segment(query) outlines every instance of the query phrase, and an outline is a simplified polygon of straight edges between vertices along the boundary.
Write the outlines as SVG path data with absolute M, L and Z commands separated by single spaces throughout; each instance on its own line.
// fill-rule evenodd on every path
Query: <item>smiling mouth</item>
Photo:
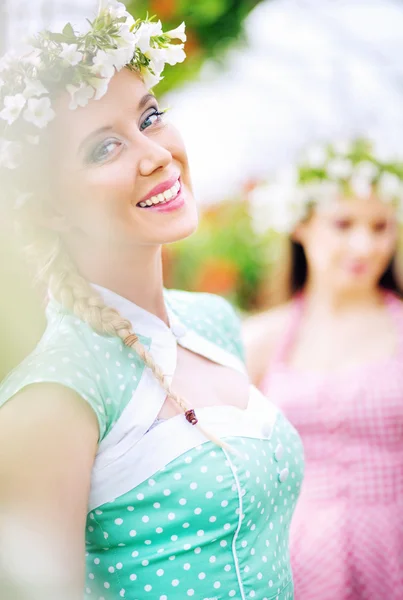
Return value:
M 181 185 L 179 180 L 171 187 L 167 190 L 149 198 L 145 201 L 139 202 L 136 206 L 143 208 L 148 208 L 152 206 L 163 204 L 167 204 L 169 202 L 173 200 L 178 196 L 181 189 Z

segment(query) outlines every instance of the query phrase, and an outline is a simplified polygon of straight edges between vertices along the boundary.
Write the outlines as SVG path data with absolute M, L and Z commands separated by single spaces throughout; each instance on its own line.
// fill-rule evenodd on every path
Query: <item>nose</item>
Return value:
M 368 256 L 371 252 L 373 248 L 374 241 L 372 232 L 367 229 L 369 228 L 362 227 L 356 229 L 352 234 L 350 241 L 350 247 L 358 257 L 363 257 Z
M 140 154 L 139 167 L 139 171 L 142 176 L 146 177 L 158 170 L 162 170 L 169 166 L 172 161 L 172 156 L 171 152 L 156 140 L 141 134 L 141 147 L 139 148 Z

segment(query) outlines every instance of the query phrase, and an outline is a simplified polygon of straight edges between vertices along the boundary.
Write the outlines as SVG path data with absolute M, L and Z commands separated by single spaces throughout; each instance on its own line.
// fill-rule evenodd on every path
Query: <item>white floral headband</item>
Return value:
M 313 146 L 306 152 L 298 164 L 278 172 L 276 177 L 262 185 L 258 185 L 250 194 L 250 209 L 252 220 L 256 230 L 261 233 L 270 229 L 282 233 L 291 233 L 297 224 L 306 218 L 313 207 L 320 207 L 341 198 L 369 198 L 373 193 L 382 201 L 395 204 L 398 210 L 397 214 L 400 221 L 403 221 L 403 162 L 389 157 L 382 157 L 369 140 L 357 139 L 352 141 L 347 141 Z
M 70 95 L 70 110 L 85 106 L 91 99 L 100 99 L 106 93 L 109 83 L 115 72 L 127 67 L 140 73 L 149 90 L 160 81 L 165 64 L 174 65 L 185 60 L 184 43 L 186 39 L 184 22 L 174 30 L 163 32 L 161 22 L 150 19 L 135 21 L 123 4 L 115 0 L 106 0 L 101 7 L 97 16 L 84 33 L 76 33 L 69 22 L 60 34 L 47 31 L 40 32 L 32 42 L 32 46 L 22 58 L 8 52 L 0 62 L 0 168 L 15 169 L 19 166 L 22 141 L 32 144 L 39 144 L 39 134 L 55 116 L 51 100 L 53 90 L 66 89 Z M 178 39 L 181 43 L 171 43 Z

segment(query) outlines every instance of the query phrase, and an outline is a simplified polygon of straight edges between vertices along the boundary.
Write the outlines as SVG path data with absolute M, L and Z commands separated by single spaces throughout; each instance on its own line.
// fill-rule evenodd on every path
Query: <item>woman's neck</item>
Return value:
M 324 313 L 343 314 L 378 307 L 383 304 L 383 295 L 382 290 L 378 287 L 370 288 L 359 290 L 338 290 L 326 285 L 322 285 L 308 280 L 304 290 L 305 301 L 310 310 Z
M 95 252 L 85 255 L 73 256 L 81 274 L 90 282 L 110 290 L 131 301 L 142 308 L 153 314 L 168 324 L 168 318 L 163 295 L 163 279 L 161 246 L 148 246 L 146 247 L 136 247 L 132 252 L 128 252 L 126 248 L 112 250 L 103 256 Z

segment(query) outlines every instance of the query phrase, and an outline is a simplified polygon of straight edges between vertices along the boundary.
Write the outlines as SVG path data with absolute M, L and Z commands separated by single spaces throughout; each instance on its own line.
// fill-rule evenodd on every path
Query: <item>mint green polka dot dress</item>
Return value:
M 0 406 L 28 384 L 47 381 L 56 382 L 75 390 L 90 404 L 98 417 L 100 436 L 98 451 L 93 468 L 86 526 L 86 600 L 182 600 L 188 598 L 203 600 L 223 599 L 290 600 L 294 597 L 288 547 L 289 525 L 298 496 L 303 473 L 303 454 L 299 436 L 282 414 L 251 385 L 248 408 L 244 411 L 232 406 L 207 407 L 197 411 L 201 423 L 228 443 L 231 450 L 218 448 L 180 415 L 162 422 L 156 419 L 165 400 L 164 392 L 138 358 L 117 339 L 98 335 L 52 300 L 48 307 L 48 327 L 36 350 L 9 376 L 0 389 Z M 216 296 L 166 291 L 170 327 L 132 303 L 108 290 L 97 288 L 108 305 L 115 307 L 132 322 L 134 329 L 168 377 L 174 377 L 178 344 L 219 364 L 244 372 L 238 322 L 228 304 Z

